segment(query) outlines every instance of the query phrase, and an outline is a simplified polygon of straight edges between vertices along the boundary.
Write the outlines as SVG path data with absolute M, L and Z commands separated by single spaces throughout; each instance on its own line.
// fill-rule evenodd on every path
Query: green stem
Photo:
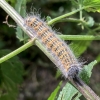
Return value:
M 37 39 L 35 42 L 35 37 L 34 39 L 30 41 L 24 45 L 12 52 L 5 56 L 0 59 L 0 63 L 2 63 L 7 60 L 15 56 L 21 52 L 25 50 L 31 46 L 33 45 L 33 43 L 34 41 L 36 45 L 48 56 L 48 58 L 53 58 L 51 56 L 44 47 L 44 45 L 43 47 Z M 100 36 L 94 36 L 90 35 L 86 36 L 82 35 L 84 36 L 80 35 L 59 35 L 59 37 L 65 40 L 100 40 Z M 52 59 L 51 60 L 54 62 L 54 60 Z
M 80 20 L 82 20 L 82 10 L 80 10 Z M 83 8 L 82 7 L 81 3 L 79 6 L 79 9 Z
M 44 47 L 44 46 L 41 45 L 39 41 L 35 40 L 37 41 L 34 40 L 36 39 L 32 40 L 27 43 L 14 51 L 5 56 L 0 59 L 0 63 L 2 63 L 7 60 L 15 56 L 21 52 L 25 50 L 31 46 L 32 46 L 34 41 L 35 41 L 35 44 L 49 57 L 47 58 L 51 58 L 50 54 L 48 53 Z M 100 36 L 91 36 L 93 35 L 89 36 L 86 36 L 82 35 L 84 36 L 80 35 L 75 36 L 77 35 L 59 35 L 59 37 L 65 40 L 100 40 Z M 52 58 L 51 60 L 54 62 Z
M 57 21 L 57 23 L 60 22 L 67 22 L 65 21 L 70 22 L 75 22 L 79 23 L 80 22 L 86 24 L 87 24 L 87 22 L 79 19 L 73 18 L 67 18 Z
M 89 8 L 87 7 L 83 7 L 81 8 L 76 10 L 66 14 L 60 16 L 53 19 L 48 22 L 48 25 L 51 25 L 59 21 L 60 20 L 61 20 L 66 17 L 70 16 L 82 10 L 82 9 Z
M 88 25 L 87 26 L 87 22 L 86 21 L 74 18 L 67 18 L 57 21 L 57 23 L 60 22 L 67 22 L 65 21 L 69 22 L 73 22 L 82 23 L 86 29 L 92 32 Z M 56 23 L 56 22 L 55 21 L 55 23 Z
M 66 40 L 83 40 L 81 41 L 86 40 L 100 40 L 100 35 L 96 36 L 90 35 L 58 35 L 61 39 Z
M 100 23 L 95 22 L 94 25 L 96 26 L 100 26 Z
M 24 24 L 24 20 L 20 17 L 21 16 L 17 14 L 19 13 L 15 13 L 17 12 L 11 7 L 9 7 L 11 6 L 7 4 L 4 0 L 0 0 L 0 6 L 11 16 L 22 29 L 31 37 L 29 38 L 34 38 L 34 40 L 27 43 L 21 47 L 9 54 L 5 56 L 0 59 L 0 63 L 1 63 L 9 59 L 23 51 L 33 45 L 33 42 L 47 55 L 51 61 L 53 61 L 55 64 L 56 66 L 56 62 L 54 62 L 56 60 L 51 56 L 50 56 L 49 52 L 48 54 L 46 50 L 38 40 L 35 40 L 34 36 L 33 35 L 33 31 L 27 30 L 27 29 Z M 54 23 L 56 21 L 68 16 L 74 14 L 75 12 L 75 10 L 72 14 L 72 11 L 70 14 L 66 14 L 56 18 L 55 19 L 51 21 L 51 24 L 49 21 L 49 25 Z M 84 90 L 85 95 L 84 95 L 87 99 L 88 96 L 86 92 L 85 94 L 86 90 L 84 88 L 84 84 L 82 87 L 80 84 L 80 87 L 78 86 L 75 87 L 79 88 L 79 89 L 82 94 Z M 96 94 L 95 93 L 94 98 L 96 98 Z M 79 8 L 76 12 L 80 11 Z M 73 84 L 78 85 L 76 83 Z M 90 98 L 89 100 L 91 100 Z
M 96 28 L 92 30 L 95 31 L 100 30 L 100 26 L 99 26 Z
M 35 43 L 38 48 L 43 51 L 46 56 L 56 65 L 55 59 L 54 59 L 44 46 L 37 40 L 36 39 Z
M 15 56 L 21 52 L 32 46 L 35 40 L 35 38 L 31 40 L 27 43 L 14 51 L 1 58 L 0 59 L 0 63 L 2 63 L 7 60 Z

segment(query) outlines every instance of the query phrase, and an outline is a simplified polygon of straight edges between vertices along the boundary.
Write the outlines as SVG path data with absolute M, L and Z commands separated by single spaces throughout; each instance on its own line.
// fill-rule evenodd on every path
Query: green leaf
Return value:
M 48 99 L 49 100 L 55 100 L 57 94 L 59 90 L 62 83 L 62 81 L 61 81 L 54 91 L 53 91 Z
M 75 54 L 77 56 L 75 57 L 79 57 L 83 52 L 84 54 L 84 52 L 88 47 L 90 45 L 91 41 L 73 41 L 70 45 L 70 46 Z
M 18 92 L 18 88 L 16 84 L 15 86 L 15 84 L 10 78 L 5 75 L 3 76 L 4 78 L 3 83 L 1 87 L 2 92 L 0 98 L 0 100 L 16 100 Z M 4 91 L 4 92 L 3 93 L 3 91 Z
M 94 19 L 92 17 L 88 17 L 87 25 L 90 27 L 92 27 L 94 24 Z
M 16 11 L 23 17 L 27 16 L 26 15 L 26 0 L 17 0 L 15 7 Z M 20 41 L 24 41 L 24 40 L 28 39 L 28 37 L 22 30 L 19 26 L 17 26 L 16 31 L 16 36 Z
M 99 64 L 100 60 L 100 53 L 96 58 L 96 59 Z
M 46 22 L 49 22 L 51 19 L 51 17 L 49 16 L 46 17 Z
M 16 11 L 23 17 L 27 16 L 26 15 L 26 6 L 27 0 L 16 0 L 15 7 Z
M 1 95 L 0 93 L 1 97 L 0 95 L 0 100 L 15 100 L 18 94 L 18 86 L 23 80 L 23 70 L 24 72 L 23 67 L 23 65 L 19 59 L 17 58 L 19 57 L 14 57 L 6 61 L 1 64 L 0 65 L 0 85 Z M 11 52 L 10 50 L 0 50 L 0 57 L 1 57 Z
M 76 0 L 71 0 L 72 5 L 77 7 L 79 5 L 78 2 L 74 1 Z
M 58 70 L 57 69 L 55 77 L 56 79 L 60 77 L 61 76 L 61 72 L 62 71 Z
M 16 36 L 20 41 L 24 41 L 24 40 L 28 39 L 28 37 L 22 30 L 19 26 L 17 26 L 16 31 Z
M 84 0 L 83 3 L 84 6 L 89 6 L 91 7 L 85 10 L 95 12 L 97 12 L 95 11 L 100 12 L 100 0 Z
M 16 1 L 14 0 L 10 0 L 10 6 L 11 4 L 14 8 Z M 7 0 L 5 1 L 9 3 L 9 0 Z
M 91 76 L 93 67 L 96 63 L 97 65 L 97 61 L 95 60 L 93 61 L 87 65 L 84 66 L 80 74 L 81 79 L 85 81 L 87 83 L 89 83 L 89 80 Z
M 76 100 L 80 100 L 79 97 L 81 97 L 82 94 L 81 93 L 77 93 L 79 94 L 73 99 Z
M 77 0 L 79 4 L 81 4 L 82 5 L 84 0 Z
M 63 88 L 59 95 L 57 100 L 72 100 L 72 98 L 73 98 L 79 93 L 78 90 L 69 83 L 67 83 Z M 79 95 L 78 96 L 79 98 Z M 81 96 L 81 95 L 80 94 L 80 96 Z M 76 98 L 76 100 L 77 100 L 77 99 Z
M 59 95 L 57 100 L 72 100 L 73 97 L 73 100 L 81 100 L 78 98 L 82 95 L 78 92 L 79 91 L 75 89 L 77 88 L 75 88 L 69 83 L 67 83 L 63 88 Z M 91 77 L 92 72 L 91 72 L 93 68 L 93 66 L 98 62 L 96 60 L 87 65 L 85 65 L 81 73 L 80 72 L 80 76 L 82 79 L 83 80 L 87 83 L 89 82 L 89 78 Z

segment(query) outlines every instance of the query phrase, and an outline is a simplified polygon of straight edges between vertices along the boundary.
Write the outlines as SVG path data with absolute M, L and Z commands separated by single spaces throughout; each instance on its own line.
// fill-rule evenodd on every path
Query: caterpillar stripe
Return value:
M 52 29 L 51 27 L 47 26 L 46 22 L 44 22 L 44 21 L 40 19 L 40 17 L 33 15 L 31 15 L 25 18 L 25 23 L 28 27 L 30 29 L 35 31 L 35 34 L 33 31 L 34 36 L 38 37 L 37 38 L 44 46 L 51 54 L 54 58 L 55 60 L 54 62 L 55 64 L 66 78 L 69 77 L 69 78 L 73 78 L 77 76 L 81 68 L 80 67 L 81 64 L 78 61 L 74 55 L 72 51 L 66 43 L 58 37 Z

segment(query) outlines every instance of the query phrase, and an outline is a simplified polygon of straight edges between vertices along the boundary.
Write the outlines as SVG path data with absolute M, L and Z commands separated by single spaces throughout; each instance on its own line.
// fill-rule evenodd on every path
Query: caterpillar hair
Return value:
M 33 31 L 33 35 L 36 36 L 36 37 L 39 41 L 46 49 L 52 56 L 55 60 L 54 62 L 55 64 L 59 69 L 65 77 L 66 78 L 73 78 L 73 79 L 78 76 L 79 73 L 81 69 L 82 64 L 77 60 L 77 59 L 68 45 L 62 40 L 57 36 L 55 31 L 53 31 L 51 27 L 47 25 L 45 21 L 40 18 L 40 16 L 37 16 L 38 14 L 37 15 L 33 14 L 28 15 L 25 19 L 25 25 L 27 25 L 28 29 L 32 30 Z

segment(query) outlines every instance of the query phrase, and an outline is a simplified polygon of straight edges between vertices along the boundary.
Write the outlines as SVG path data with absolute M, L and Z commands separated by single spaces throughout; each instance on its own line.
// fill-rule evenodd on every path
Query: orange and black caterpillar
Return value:
M 37 38 L 51 54 L 54 58 L 55 60 L 54 62 L 55 64 L 66 78 L 68 77 L 71 78 L 75 78 L 78 74 L 80 72 L 81 66 L 80 68 L 81 64 L 78 61 L 74 55 L 72 51 L 66 43 L 64 43 L 64 41 L 59 38 L 52 29 L 52 28 L 47 25 L 45 21 L 44 23 L 44 21 L 40 19 L 40 17 L 33 15 L 31 15 L 25 18 L 25 23 L 29 29 L 33 30 L 33 35 L 37 37 Z

